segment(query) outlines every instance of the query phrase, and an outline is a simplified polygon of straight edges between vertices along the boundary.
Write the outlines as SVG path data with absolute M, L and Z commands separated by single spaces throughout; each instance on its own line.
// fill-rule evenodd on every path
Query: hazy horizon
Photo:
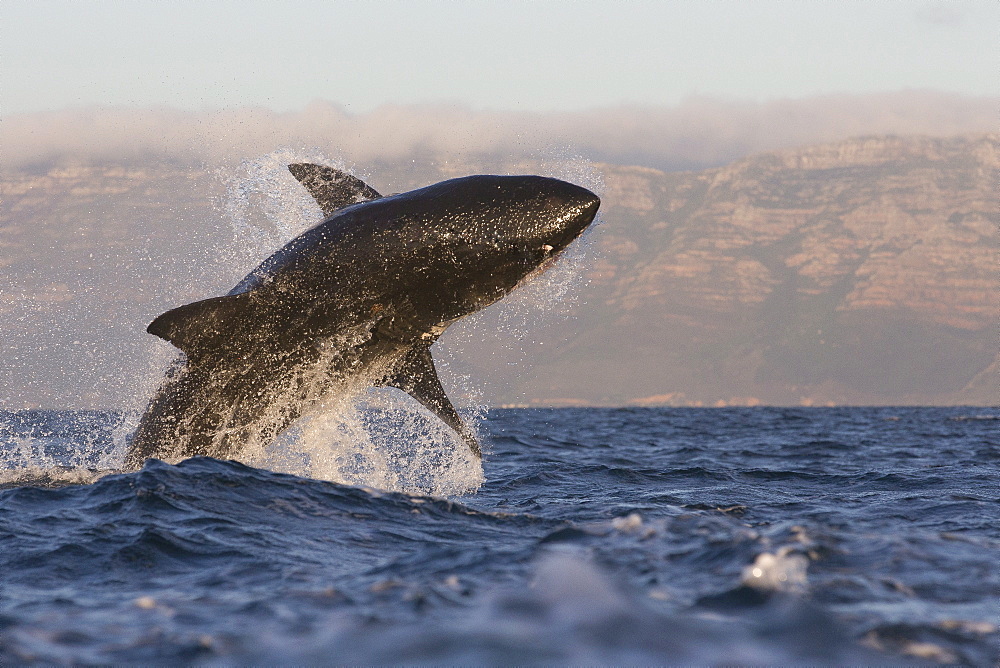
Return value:
M 102 106 L 5 115 L 0 124 L 0 169 L 19 169 L 54 161 L 141 161 L 163 159 L 206 165 L 236 163 L 281 149 L 318 150 L 365 169 L 367 162 L 382 163 L 405 160 L 490 162 L 544 157 L 575 158 L 624 165 L 640 165 L 669 171 L 705 169 L 756 153 L 868 135 L 914 135 L 947 136 L 995 131 L 1000 97 L 974 97 L 941 91 L 902 91 L 853 95 L 824 95 L 762 102 L 696 97 L 671 106 L 620 106 L 569 112 L 483 112 L 461 104 L 386 105 L 366 113 L 352 113 L 332 101 L 316 101 L 297 111 L 279 112 L 259 107 L 193 111 L 160 106 L 145 108 Z

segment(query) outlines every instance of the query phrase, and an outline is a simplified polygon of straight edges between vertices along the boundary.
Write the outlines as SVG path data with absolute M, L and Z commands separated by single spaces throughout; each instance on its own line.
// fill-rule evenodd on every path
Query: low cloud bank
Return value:
M 852 136 L 882 134 L 917 134 L 942 136 L 995 130 L 1000 100 L 929 91 L 903 91 L 891 93 L 854 95 L 839 94 L 758 103 L 695 97 L 673 107 L 618 107 L 575 112 L 541 113 L 479 111 L 456 105 L 385 106 L 366 114 L 350 114 L 334 103 L 318 101 L 297 112 L 280 113 L 257 107 L 207 111 L 105 107 L 12 115 L 0 121 L 0 165 L 5 169 L 28 169 L 64 162 L 144 161 L 154 159 L 213 164 L 246 158 L 287 147 L 315 149 L 360 165 L 406 159 L 476 161 L 567 153 L 598 161 L 643 165 L 666 170 L 700 169 L 720 165 L 753 153 L 806 144 L 838 140 Z

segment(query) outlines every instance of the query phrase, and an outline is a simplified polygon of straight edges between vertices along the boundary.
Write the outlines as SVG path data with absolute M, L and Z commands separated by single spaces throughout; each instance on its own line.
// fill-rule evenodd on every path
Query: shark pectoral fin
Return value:
M 349 174 L 330 167 L 308 163 L 295 163 L 288 166 L 289 171 L 308 191 L 320 206 L 325 216 L 329 216 L 336 211 L 349 205 L 381 198 L 379 193 L 359 179 Z
M 481 458 L 482 452 L 476 437 L 463 421 L 446 395 L 438 377 L 428 345 L 417 344 L 405 356 L 393 375 L 386 379 L 385 384 L 403 390 L 412 396 L 454 430 L 469 447 L 476 457 Z
M 147 331 L 171 343 L 182 351 L 190 358 L 196 358 L 204 355 L 208 351 L 228 348 L 226 343 L 239 334 L 237 323 L 242 321 L 245 309 L 250 298 L 248 293 L 212 298 L 184 305 L 161 314 L 148 325 Z

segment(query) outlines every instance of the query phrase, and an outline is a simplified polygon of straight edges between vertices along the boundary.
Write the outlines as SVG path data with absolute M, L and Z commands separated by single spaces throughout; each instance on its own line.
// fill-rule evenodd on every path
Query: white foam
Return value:
M 796 551 L 795 547 L 786 546 L 779 549 L 774 553 L 763 553 L 758 555 L 752 564 L 744 568 L 742 575 L 742 584 L 754 588 L 763 590 L 796 593 L 804 591 L 808 585 L 806 573 L 809 561 L 807 557 Z
M 57 466 L 53 467 L 39 466 L 29 466 L 10 469 L 6 468 L 0 469 L 0 489 L 14 487 L 30 486 L 53 487 L 61 487 L 69 485 L 89 485 L 108 475 L 122 472 L 118 469 L 91 469 L 80 467 Z
M 363 390 L 326 401 L 308 416 L 302 419 L 266 452 L 267 467 L 281 469 L 292 465 L 292 472 L 341 483 L 409 493 L 451 496 L 474 492 L 484 482 L 482 464 L 448 427 L 398 390 Z

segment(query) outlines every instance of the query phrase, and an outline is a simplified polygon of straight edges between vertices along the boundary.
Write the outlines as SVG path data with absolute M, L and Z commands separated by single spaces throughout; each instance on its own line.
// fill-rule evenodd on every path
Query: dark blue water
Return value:
M 350 487 L 201 457 L 170 465 L 152 460 L 139 472 L 96 477 L 85 470 L 115 455 L 123 419 L 110 413 L 0 412 L 5 488 L 0 493 L 0 663 L 250 663 L 453 664 L 960 663 L 995 666 L 1000 658 L 1000 410 L 977 408 L 806 409 L 583 409 L 491 411 L 481 428 L 490 435 L 483 486 L 473 495 L 444 499 Z

